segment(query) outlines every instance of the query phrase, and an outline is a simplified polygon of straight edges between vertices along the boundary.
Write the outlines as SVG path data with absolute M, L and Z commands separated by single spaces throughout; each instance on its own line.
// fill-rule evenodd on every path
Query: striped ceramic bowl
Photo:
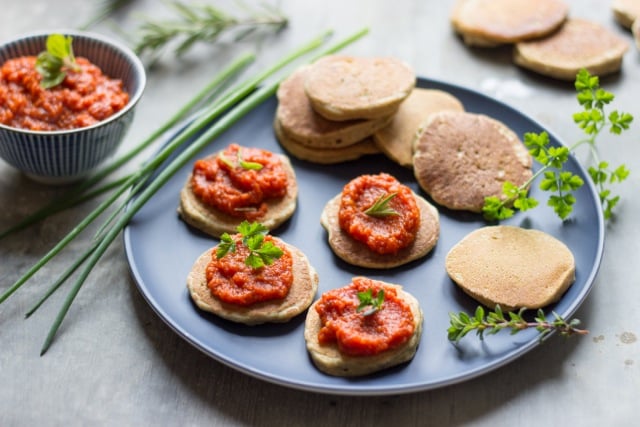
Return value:
M 138 57 L 128 48 L 98 35 L 84 32 L 62 30 L 43 33 L 29 34 L 4 43 L 0 47 L 0 64 L 12 58 L 28 55 L 36 55 L 45 49 L 45 44 L 48 34 L 55 33 L 73 36 L 73 48 L 75 56 L 85 57 L 100 68 L 106 76 L 123 80 L 124 89 L 129 93 L 129 102 L 125 108 L 108 118 L 91 126 L 71 130 L 53 131 L 34 131 L 14 128 L 0 124 L 0 157 L 8 163 L 36 181 L 52 184 L 62 184 L 80 180 L 111 156 L 120 145 L 133 120 L 135 107 L 143 92 L 146 81 L 145 69 Z

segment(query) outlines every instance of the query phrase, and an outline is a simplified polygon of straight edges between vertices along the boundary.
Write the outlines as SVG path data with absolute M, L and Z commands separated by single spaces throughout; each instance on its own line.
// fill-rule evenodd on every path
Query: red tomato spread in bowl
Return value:
M 37 131 L 50 131 L 74 129 L 90 126 L 103 120 L 123 109 L 129 101 L 129 95 L 123 88 L 123 81 L 105 76 L 98 67 L 85 58 L 79 57 L 75 59 L 81 70 L 77 71 L 69 70 L 61 84 L 53 88 L 45 89 L 40 84 L 42 78 L 35 68 L 36 56 L 23 56 L 5 61 L 0 70 L 0 123 L 12 127 Z

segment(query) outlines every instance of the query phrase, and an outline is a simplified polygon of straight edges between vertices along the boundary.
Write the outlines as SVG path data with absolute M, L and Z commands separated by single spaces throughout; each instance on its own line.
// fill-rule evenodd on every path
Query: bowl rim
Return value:
M 8 131 L 41 136 L 65 135 L 84 132 L 105 126 L 127 114 L 139 101 L 145 89 L 147 79 L 145 67 L 139 57 L 127 46 L 115 40 L 103 35 L 94 32 L 70 29 L 54 29 L 45 31 L 36 31 L 25 33 L 4 41 L 0 42 L 0 50 L 4 49 L 7 45 L 17 43 L 24 39 L 30 38 L 43 37 L 53 34 L 61 34 L 76 37 L 81 37 L 94 40 L 109 46 L 121 52 L 128 60 L 138 77 L 139 81 L 138 87 L 134 93 L 129 95 L 129 102 L 119 111 L 103 120 L 88 126 L 78 128 L 47 131 L 41 130 L 33 130 L 14 127 L 0 123 L 0 128 Z

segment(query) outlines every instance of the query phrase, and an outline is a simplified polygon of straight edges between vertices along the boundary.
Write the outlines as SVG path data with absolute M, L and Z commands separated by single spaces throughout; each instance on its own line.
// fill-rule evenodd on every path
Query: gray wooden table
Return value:
M 57 294 L 28 321 L 22 316 L 51 278 L 56 277 L 83 248 L 90 234 L 80 238 L 0 307 L 0 426 L 131 425 L 213 425 L 308 426 L 433 425 L 571 425 L 588 426 L 629 422 L 638 417 L 637 402 L 640 396 L 640 275 L 638 268 L 640 199 L 635 195 L 640 182 L 640 123 L 635 123 L 633 131 L 604 144 L 611 164 L 626 162 L 633 174 L 619 189 L 622 199 L 618 217 L 606 227 L 606 251 L 594 289 L 576 314 L 591 332 L 587 337 L 568 340 L 555 336 L 526 355 L 497 370 L 467 382 L 425 392 L 393 396 L 349 397 L 300 391 L 258 380 L 220 364 L 185 342 L 159 318 L 140 295 L 130 275 L 121 238 L 108 251 L 80 293 L 49 352 L 42 358 L 38 352 L 65 293 Z M 222 66 L 242 48 L 257 47 L 260 52 L 254 69 L 259 69 L 324 29 L 334 28 L 338 38 L 367 25 L 372 33 L 349 49 L 352 54 L 397 56 L 412 64 L 419 75 L 469 87 L 506 102 L 548 127 L 563 140 L 574 141 L 581 136 L 570 116 L 577 108 L 573 91 L 562 84 L 525 72 L 511 64 L 508 49 L 474 50 L 466 48 L 450 29 L 448 17 L 454 0 L 340 1 L 307 2 L 284 0 L 277 3 L 290 19 L 290 26 L 280 34 L 241 46 L 199 47 L 178 63 L 161 62 L 149 75 L 148 86 L 123 149 L 138 142 L 195 93 Z M 29 229 L 0 241 L 0 286 L 4 289 L 19 277 L 99 202 L 95 201 L 57 215 Z M 31 0 L 4 4 L 0 19 L 0 41 L 27 31 L 78 26 L 93 12 L 92 2 Z M 0 228 L 7 227 L 63 191 L 33 183 L 0 160 Z M 633 45 L 625 57 L 622 73 L 602 81 L 605 88 L 617 94 L 617 106 L 640 117 L 640 54 Z M 571 15 L 598 21 L 631 42 L 630 34 L 615 23 L 607 0 L 571 0 Z M 157 1 L 136 1 L 134 9 L 153 15 L 168 14 Z M 132 29 L 136 19 L 123 12 L 114 21 Z M 113 25 L 104 22 L 93 30 L 113 35 Z

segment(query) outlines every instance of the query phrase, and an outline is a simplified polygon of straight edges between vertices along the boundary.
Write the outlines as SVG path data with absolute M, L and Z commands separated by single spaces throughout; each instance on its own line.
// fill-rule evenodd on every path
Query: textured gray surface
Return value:
M 474 425 L 558 425 L 569 422 L 587 426 L 636 419 L 640 384 L 640 311 L 640 286 L 637 265 L 640 202 L 634 195 L 640 179 L 639 123 L 634 124 L 633 132 L 601 143 L 608 148 L 604 157 L 615 165 L 626 162 L 633 174 L 619 189 L 622 197 L 618 218 L 607 226 L 605 257 L 593 290 L 576 315 L 592 333 L 586 337 L 566 341 L 556 336 L 525 356 L 492 373 L 467 382 L 434 391 L 390 397 L 342 397 L 301 392 L 259 381 L 217 363 L 183 341 L 157 317 L 139 294 L 129 274 L 121 238 L 110 248 L 79 294 L 49 352 L 42 358 L 38 352 L 65 293 L 56 295 L 27 321 L 22 315 L 91 238 L 85 234 L 0 307 L 0 425 L 250 425 Z M 325 29 L 333 28 L 339 38 L 367 24 L 372 32 L 348 51 L 355 54 L 399 56 L 413 65 L 418 74 L 473 88 L 503 101 L 536 119 L 565 141 L 574 141 L 581 137 L 570 116 L 577 108 L 571 86 L 539 77 L 512 66 L 508 49 L 486 50 L 467 49 L 450 30 L 448 16 L 453 1 L 352 1 L 298 2 L 290 0 L 278 3 L 292 23 L 280 36 L 264 38 L 254 71 Z M 133 146 L 209 80 L 211 75 L 248 44 L 241 47 L 199 48 L 178 64 L 164 63 L 150 74 L 148 87 L 124 146 Z M 94 202 L 60 214 L 32 228 L 0 241 L 0 287 L 6 288 L 54 245 L 65 233 L 98 203 Z M 91 13 L 91 2 L 66 0 L 72 15 L 49 2 L 37 0 L 13 4 L 0 18 L 1 41 L 23 32 L 79 25 Z M 34 184 L 0 160 L 0 228 L 6 228 L 63 190 Z M 637 100 L 640 89 L 640 56 L 633 45 L 625 57 L 622 73 L 602 80 L 603 86 L 617 94 L 617 106 L 640 117 Z M 571 0 L 571 15 L 599 21 L 631 42 L 630 34 L 615 23 L 606 0 Z M 160 15 L 162 8 L 151 1 L 135 1 L 136 8 Z M 95 31 L 112 34 L 111 26 L 104 24 Z M 123 16 L 116 18 L 128 26 L 135 20 Z

